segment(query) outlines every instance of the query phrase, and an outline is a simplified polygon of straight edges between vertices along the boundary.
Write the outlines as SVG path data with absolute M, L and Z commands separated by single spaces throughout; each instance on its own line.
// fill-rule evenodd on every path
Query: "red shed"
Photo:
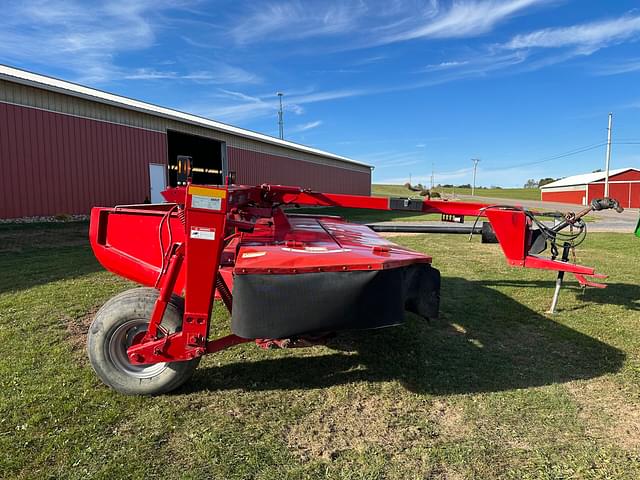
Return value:
M 585 205 L 595 198 L 604 197 L 605 181 L 605 172 L 595 172 L 567 177 L 541 187 L 541 199 L 544 201 L 569 203 Z M 609 180 L 609 197 L 616 198 L 624 208 L 640 208 L 640 170 L 635 168 L 623 168 L 610 171 Z

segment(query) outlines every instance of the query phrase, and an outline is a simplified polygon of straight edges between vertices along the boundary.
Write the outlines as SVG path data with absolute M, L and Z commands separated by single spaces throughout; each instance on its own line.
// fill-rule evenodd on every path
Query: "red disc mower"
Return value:
M 308 345 L 325 334 L 348 330 L 376 328 L 402 324 L 405 309 L 427 319 L 439 316 L 440 275 L 430 257 L 395 244 L 374 232 L 385 228 L 350 223 L 336 216 L 295 214 L 292 206 L 341 207 L 382 210 L 402 210 L 441 214 L 449 219 L 467 216 L 489 220 L 481 227 L 449 227 L 453 233 L 482 231 L 483 238 L 498 240 L 510 265 L 558 271 L 558 280 L 553 309 L 565 271 L 573 274 L 581 285 L 602 287 L 586 277 L 604 278 L 589 267 L 568 263 L 569 249 L 583 238 L 586 226 L 580 218 L 595 209 L 620 208 L 615 200 L 600 199 L 581 212 L 564 216 L 553 228 L 539 221 L 535 213 L 518 207 L 437 200 L 403 199 L 320 193 L 296 187 L 267 185 L 255 186 L 211 186 L 189 184 L 164 191 L 168 203 L 92 209 L 89 238 L 96 257 L 106 269 L 144 286 L 114 296 L 97 312 L 88 334 L 88 354 L 93 368 L 104 383 L 125 394 L 160 394 L 177 388 L 189 378 L 203 355 L 253 340 L 262 347 Z M 231 335 L 216 338 L 209 326 L 215 298 L 220 299 L 231 315 Z M 433 231 L 415 226 L 394 231 Z M 550 245 L 551 259 L 539 255 Z M 569 226 L 573 233 L 562 233 Z

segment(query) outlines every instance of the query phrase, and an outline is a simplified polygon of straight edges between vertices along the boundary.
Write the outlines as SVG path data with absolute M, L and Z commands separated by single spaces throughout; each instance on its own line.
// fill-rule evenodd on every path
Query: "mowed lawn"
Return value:
M 526 200 L 540 200 L 540 190 L 536 188 L 529 189 L 527 188 L 475 188 L 475 196 L 479 197 L 498 198 Z M 372 184 L 372 195 L 387 196 L 404 196 L 419 195 L 418 192 L 413 192 L 401 185 Z M 471 195 L 471 188 L 464 188 L 440 187 L 433 189 L 441 194 L 449 196 Z
M 94 259 L 85 239 L 86 224 L 0 228 L 0 479 L 17 478 L 385 479 L 536 478 L 640 478 L 640 239 L 626 234 L 592 234 L 578 252 L 578 260 L 611 275 L 608 289 L 582 291 L 572 279 L 562 292 L 557 316 L 544 315 L 552 294 L 554 274 L 507 267 L 497 245 L 484 245 L 463 236 L 420 235 L 396 237 L 397 242 L 431 254 L 442 273 L 442 318 L 429 323 L 409 314 L 401 327 L 342 335 L 327 345 L 307 349 L 264 351 L 249 343 L 205 358 L 191 381 L 176 393 L 154 398 L 127 398 L 103 386 L 91 370 L 84 352 L 85 334 L 93 312 L 108 298 L 132 285 L 104 271 Z M 216 304 L 214 332 L 227 334 L 228 318 Z

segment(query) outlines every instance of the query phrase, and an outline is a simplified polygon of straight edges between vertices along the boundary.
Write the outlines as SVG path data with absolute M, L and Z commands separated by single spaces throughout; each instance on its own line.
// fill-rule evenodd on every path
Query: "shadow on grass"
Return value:
M 585 289 L 575 284 L 565 284 L 561 291 L 560 298 L 562 300 L 563 292 L 570 291 L 579 294 L 581 303 L 579 306 L 571 308 L 570 310 L 580 310 L 586 308 L 592 303 L 618 305 L 633 311 L 640 311 L 640 284 L 607 283 L 607 288 L 603 289 L 595 288 L 587 288 Z M 536 281 L 516 280 L 496 281 L 488 280 L 482 282 L 486 286 L 503 286 L 529 288 L 543 288 L 551 291 L 555 285 L 555 281 Z M 551 303 L 551 295 L 547 297 L 541 297 Z M 563 310 L 562 305 L 562 301 L 560 300 L 559 311 Z
M 88 222 L 70 222 L 66 223 L 41 223 L 7 224 L 0 225 L 0 294 L 7 292 L 15 292 L 51 282 L 79 277 L 102 269 L 96 260 L 89 245 L 88 232 Z
M 499 292 L 485 286 L 485 282 L 474 282 L 459 278 L 444 278 L 443 283 L 442 319 L 430 323 L 409 314 L 406 324 L 399 327 L 372 331 L 352 332 L 341 335 L 328 345 L 335 352 L 324 356 L 304 357 L 290 356 L 285 352 L 273 353 L 278 358 L 242 363 L 236 363 L 208 369 L 199 369 L 192 380 L 180 391 L 241 389 L 252 390 L 311 389 L 356 382 L 400 381 L 409 391 L 434 394 L 457 394 L 498 391 L 547 385 L 579 379 L 586 379 L 618 371 L 626 357 L 623 352 L 593 338 L 550 320 Z
M 80 277 L 87 274 L 99 271 L 103 269 L 96 260 L 88 243 L 83 246 L 64 246 L 56 247 L 52 245 L 47 248 L 30 248 L 17 252 L 0 252 L 0 294 L 10 292 L 16 292 L 52 282 Z

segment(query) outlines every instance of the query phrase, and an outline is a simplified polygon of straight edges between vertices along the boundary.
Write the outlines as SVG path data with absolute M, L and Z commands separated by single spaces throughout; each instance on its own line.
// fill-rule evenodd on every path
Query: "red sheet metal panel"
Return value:
M 640 183 L 631 183 L 631 195 L 630 208 L 640 208 Z
M 166 134 L 30 108 L 0 103 L 0 157 L 2 168 L 0 179 L 0 218 L 63 214 L 87 214 L 92 206 L 142 202 L 149 194 L 148 163 L 166 163 Z
M 542 190 L 541 197 L 542 202 L 543 201 L 576 204 L 583 205 L 583 199 L 586 195 L 586 192 L 582 190 L 572 190 L 556 191 Z
M 227 147 L 227 153 L 230 170 L 235 171 L 237 175 L 237 183 L 242 184 L 255 185 L 265 183 L 300 186 L 328 193 L 346 193 L 360 195 L 370 195 L 371 183 L 371 172 L 362 172 L 334 166 L 299 161 L 291 158 L 245 150 L 233 147 Z
M 634 170 L 630 170 L 619 174 L 611 176 L 609 180 L 612 181 L 640 181 L 640 171 Z
M 0 102 L 0 218 L 8 218 L 63 214 L 87 214 L 91 207 L 143 202 L 149 195 L 148 163 L 167 163 L 167 139 L 164 133 Z M 282 156 L 228 147 L 229 169 L 237 171 L 239 183 L 254 184 L 268 183 L 298 185 L 329 193 L 370 194 L 371 175 L 369 171 L 312 163 Z
M 631 182 L 617 183 L 609 183 L 609 196 L 619 201 L 624 208 L 640 208 L 640 182 L 629 181 Z M 596 198 L 600 198 L 604 197 L 604 183 L 589 184 L 589 201 Z

